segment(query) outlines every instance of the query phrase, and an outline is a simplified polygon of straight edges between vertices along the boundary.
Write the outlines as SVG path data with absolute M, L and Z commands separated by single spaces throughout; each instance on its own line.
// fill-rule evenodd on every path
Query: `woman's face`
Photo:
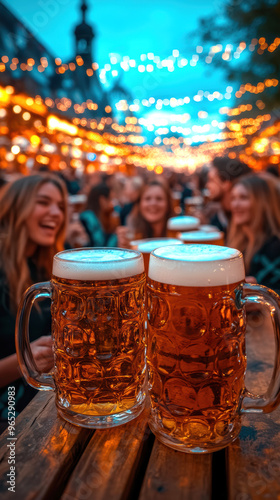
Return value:
M 237 225 L 249 225 L 252 221 L 253 213 L 252 206 L 252 202 L 250 194 L 244 185 L 240 184 L 236 184 L 232 189 L 231 194 L 231 202 L 232 222 Z
M 56 237 L 64 221 L 64 204 L 63 197 L 59 189 L 52 182 L 45 182 L 39 189 L 35 198 L 35 204 L 31 213 L 26 222 L 29 240 L 28 245 L 35 248 L 39 245 L 42 246 L 51 246 L 55 243 Z
M 114 208 L 114 206 L 110 196 L 108 197 L 101 195 L 99 199 L 100 210 L 100 214 L 101 213 L 105 215 L 109 215 L 113 212 Z
M 151 224 L 159 222 L 165 220 L 168 208 L 168 203 L 167 198 L 165 192 L 163 188 L 159 186 L 149 186 L 144 192 L 141 198 L 140 203 L 140 211 L 144 219 Z

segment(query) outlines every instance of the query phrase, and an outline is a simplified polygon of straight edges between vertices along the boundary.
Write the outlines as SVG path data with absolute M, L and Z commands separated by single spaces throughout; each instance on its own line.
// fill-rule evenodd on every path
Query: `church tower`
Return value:
M 92 44 L 95 34 L 91 26 L 86 23 L 86 12 L 88 8 L 86 4 L 85 0 L 82 0 L 81 8 L 82 16 L 82 22 L 76 27 L 74 32 L 75 36 L 76 47 L 75 48 L 76 56 L 79 55 L 83 58 L 86 66 L 91 66 L 93 61 Z
M 106 113 L 105 108 L 109 105 L 107 93 L 103 88 L 99 79 L 98 70 L 94 68 L 93 41 L 95 37 L 94 29 L 86 21 L 86 13 L 88 9 L 86 0 L 80 1 L 80 7 L 82 15 L 82 20 L 73 31 L 75 48 L 75 55 L 71 59 L 68 64 L 74 61 L 79 56 L 83 59 L 83 64 L 76 64 L 75 71 L 67 71 L 62 74 L 56 72 L 52 79 L 52 88 L 54 98 L 59 98 L 66 97 L 70 98 L 73 103 L 81 104 L 90 100 L 98 106 L 94 109 L 85 108 L 83 115 L 88 118 L 95 118 L 98 120 L 104 117 L 109 117 L 111 113 Z M 68 114 L 74 113 L 72 109 L 69 109 Z

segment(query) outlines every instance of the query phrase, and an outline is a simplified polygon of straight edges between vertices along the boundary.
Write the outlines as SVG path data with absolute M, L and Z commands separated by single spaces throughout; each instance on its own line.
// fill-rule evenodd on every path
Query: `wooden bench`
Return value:
M 147 424 L 149 411 L 147 407 L 138 418 L 127 424 L 107 430 L 90 430 L 76 427 L 57 416 L 53 394 L 41 391 L 16 420 L 16 484 L 15 493 L 8 492 L 9 452 L 7 431 L 0 436 L 0 498 L 4 500 L 10 498 L 25 500 L 55 500 L 61 498 L 65 500 L 184 500 L 228 499 L 233 500 L 275 500 L 280 498 L 280 408 L 269 414 L 242 416 L 243 425 L 239 438 L 224 450 L 210 454 L 187 454 L 170 449 L 155 439 Z M 273 340 L 270 333 L 264 338 L 254 334 L 254 339 L 248 338 L 248 367 L 250 388 L 263 390 L 270 376 L 273 353 Z

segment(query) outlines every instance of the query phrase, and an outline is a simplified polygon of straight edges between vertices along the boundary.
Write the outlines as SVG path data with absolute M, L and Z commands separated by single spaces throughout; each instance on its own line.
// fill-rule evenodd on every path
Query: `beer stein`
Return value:
M 194 230 L 199 228 L 200 222 L 198 218 L 191 216 L 175 216 L 177 217 L 172 217 L 168 219 L 167 224 L 167 236 L 170 237 L 174 238 L 178 238 L 179 233 Z
M 130 245 L 132 249 L 140 251 L 142 253 L 144 260 L 144 265 L 146 274 L 148 273 L 149 261 L 151 251 L 152 251 L 158 247 L 169 245 L 183 244 L 183 242 L 178 239 L 174 238 L 163 237 L 161 238 L 148 238 L 131 241 Z
M 201 230 L 205 232 L 214 232 L 219 231 L 219 228 L 216 226 L 209 224 L 202 224 L 199 226 L 199 230 Z
M 218 245 L 223 245 L 224 243 L 224 234 L 223 232 L 218 230 L 209 232 L 210 231 L 205 231 L 201 229 L 196 230 L 198 231 L 191 231 L 180 233 L 179 236 L 183 243 L 188 244 L 193 244 L 195 243 L 200 244 L 202 243 Z
M 94 428 L 104 428 L 122 424 L 136 417 L 142 411 L 145 401 L 145 348 L 144 309 L 145 277 L 142 254 L 136 251 L 117 248 L 81 248 L 60 252 L 54 256 L 51 281 L 33 285 L 25 293 L 18 310 L 16 333 L 17 354 L 22 372 L 28 383 L 34 388 L 44 390 L 55 390 L 58 413 L 66 420 L 83 427 Z M 34 301 L 41 297 L 51 297 L 52 334 L 54 357 L 54 369 L 52 374 L 39 373 L 32 358 L 28 337 L 30 311 Z
M 185 214 L 188 215 L 192 216 L 192 215 L 197 213 L 197 212 L 202 210 L 204 202 L 203 196 L 193 196 L 191 197 L 187 197 L 184 202 L 184 206 Z
M 279 355 L 276 356 L 276 362 L 267 398 L 251 395 L 244 386 L 246 365 L 245 344 L 245 331 L 246 323 L 245 304 L 260 304 L 268 308 L 273 321 L 276 340 L 276 352 L 279 353 L 279 340 L 280 300 L 277 294 L 263 286 L 246 284 L 242 253 L 237 250 L 221 246 L 207 245 L 180 245 L 159 248 L 151 252 L 147 284 L 148 337 L 147 354 L 148 376 L 148 388 L 151 404 L 150 428 L 159 440 L 172 448 L 186 452 L 211 452 L 223 448 L 238 436 L 241 425 L 241 414 L 247 412 L 271 412 L 280 402 L 280 370 Z

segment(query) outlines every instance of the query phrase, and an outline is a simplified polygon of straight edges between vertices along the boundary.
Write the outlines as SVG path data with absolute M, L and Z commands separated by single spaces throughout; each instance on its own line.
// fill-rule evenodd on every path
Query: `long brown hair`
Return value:
M 248 272 L 251 261 L 254 255 L 270 237 L 275 236 L 280 238 L 280 185 L 278 180 L 267 174 L 265 175 L 250 174 L 238 179 L 233 185 L 242 184 L 248 192 L 252 203 L 252 211 L 253 215 L 249 227 L 249 232 L 242 226 L 231 223 L 227 242 L 230 247 L 236 248 L 244 253 L 245 268 Z
M 39 174 L 23 177 L 5 185 L 1 190 L 0 195 L 0 266 L 4 272 L 7 282 L 10 298 L 10 306 L 13 311 L 16 308 L 25 289 L 32 284 L 30 273 L 26 256 L 26 250 L 28 239 L 28 235 L 26 222 L 34 207 L 37 192 L 42 185 L 46 183 L 52 183 L 58 188 L 63 197 L 65 218 L 56 237 L 55 244 L 51 247 L 39 247 L 34 258 L 36 261 L 36 266 L 47 279 L 51 277 L 52 260 L 55 253 L 64 249 L 67 205 L 67 191 L 64 183 L 57 175 L 45 173 L 47 174 Z
M 163 233 L 161 235 L 162 237 L 166 236 L 166 232 L 167 220 L 174 215 L 173 213 L 171 192 L 167 183 L 157 180 L 152 180 L 143 186 L 139 196 L 139 199 L 132 214 L 131 218 L 131 222 L 135 229 L 139 238 L 149 238 L 154 236 L 153 231 L 152 225 L 142 216 L 140 209 L 140 202 L 144 194 L 147 189 L 154 186 L 158 186 L 164 191 L 167 201 L 167 209 L 165 217 Z

